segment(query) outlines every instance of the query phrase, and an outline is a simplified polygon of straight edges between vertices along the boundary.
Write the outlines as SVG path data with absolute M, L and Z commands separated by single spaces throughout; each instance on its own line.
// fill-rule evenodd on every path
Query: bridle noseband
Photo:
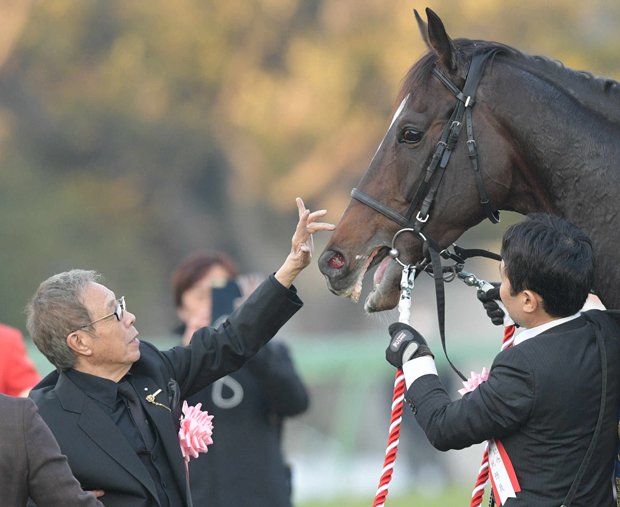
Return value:
M 444 173 L 459 137 L 464 115 L 466 124 L 468 153 L 475 176 L 481 205 L 488 219 L 493 223 L 498 223 L 500 219 L 498 210 L 491 204 L 483 182 L 479 167 L 477 146 L 474 137 L 472 114 L 472 109 L 475 102 L 475 93 L 481 78 L 486 62 L 499 50 L 493 49 L 473 55 L 465 84 L 462 91 L 435 67 L 432 72 L 454 95 L 457 99 L 457 103 L 449 121 L 444 128 L 434 153 L 426 170 L 424 178 L 420 183 L 404 216 L 356 188 L 351 191 L 351 197 L 368 206 L 405 228 L 413 228 L 416 233 L 420 233 L 429 218 L 430 210 Z M 415 222 L 413 218 L 415 212 Z

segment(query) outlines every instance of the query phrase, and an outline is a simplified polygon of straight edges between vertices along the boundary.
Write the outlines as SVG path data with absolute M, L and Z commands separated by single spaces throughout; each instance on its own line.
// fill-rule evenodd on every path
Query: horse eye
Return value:
M 410 128 L 406 128 L 402 131 L 400 141 L 403 142 L 413 144 L 420 142 L 423 136 L 423 133 L 414 129 Z

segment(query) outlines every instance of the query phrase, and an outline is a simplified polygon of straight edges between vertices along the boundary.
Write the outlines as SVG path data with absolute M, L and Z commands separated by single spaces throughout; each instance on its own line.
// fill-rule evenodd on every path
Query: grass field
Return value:
M 441 494 L 432 496 L 427 496 L 417 493 L 413 493 L 409 495 L 394 497 L 388 496 L 385 505 L 387 507 L 459 507 L 468 505 L 471 492 L 467 490 L 454 488 L 444 490 Z M 296 507 L 371 507 L 374 499 L 373 497 L 359 499 L 347 498 L 335 499 L 328 501 L 306 502 L 299 503 Z

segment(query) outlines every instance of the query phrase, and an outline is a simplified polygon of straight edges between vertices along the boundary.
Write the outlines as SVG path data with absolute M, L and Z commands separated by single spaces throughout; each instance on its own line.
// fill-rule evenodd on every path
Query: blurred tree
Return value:
M 230 251 L 245 268 L 270 270 L 283 258 L 295 217 L 293 198 L 301 194 L 314 207 L 329 207 L 334 222 L 348 201 L 349 190 L 361 176 L 386 128 L 400 82 L 409 67 L 425 50 L 408 2 L 320 0 L 92 0 L 49 0 L 38 2 L 0 0 L 0 11 L 7 26 L 0 38 L 0 209 L 0 231 L 6 245 L 0 254 L 0 280 L 9 290 L 0 291 L 0 318 L 24 329 L 21 309 L 39 281 L 53 272 L 77 265 L 100 268 L 117 290 L 124 291 L 140 315 L 150 315 L 141 328 L 148 333 L 168 329 L 172 313 L 167 281 L 171 269 L 190 249 L 215 248 Z M 501 40 L 528 52 L 556 57 L 571 66 L 619 77 L 615 49 L 619 44 L 620 4 L 610 0 L 587 2 L 516 0 L 430 0 L 426 3 L 441 15 L 451 36 Z M 345 319 L 340 306 L 324 304 L 321 315 L 338 314 L 341 327 L 349 328 L 362 308 L 353 308 Z M 308 282 L 317 294 L 326 290 L 316 271 Z
M 33 2 L 30 0 L 3 0 L 0 4 L 0 19 L 2 19 L 2 31 L 0 31 L 0 68 L 10 54 L 24 27 L 28 19 Z

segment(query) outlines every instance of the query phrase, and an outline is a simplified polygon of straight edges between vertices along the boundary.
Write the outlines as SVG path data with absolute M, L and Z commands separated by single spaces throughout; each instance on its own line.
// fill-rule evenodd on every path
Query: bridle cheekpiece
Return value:
M 411 228 L 419 234 L 429 219 L 431 208 L 444 173 L 459 137 L 464 116 L 467 134 L 467 146 L 469 156 L 475 176 L 481 205 L 488 219 L 494 224 L 500 221 L 498 210 L 491 203 L 485 188 L 479 166 L 477 146 L 474 137 L 472 114 L 472 109 L 475 103 L 475 94 L 487 61 L 496 53 L 497 48 L 474 54 L 470 66 L 464 86 L 461 90 L 434 66 L 432 72 L 452 93 L 457 98 L 457 103 L 449 121 L 444 128 L 424 175 L 415 193 L 405 214 L 403 215 L 356 188 L 352 190 L 351 197 L 377 211 L 404 228 Z

